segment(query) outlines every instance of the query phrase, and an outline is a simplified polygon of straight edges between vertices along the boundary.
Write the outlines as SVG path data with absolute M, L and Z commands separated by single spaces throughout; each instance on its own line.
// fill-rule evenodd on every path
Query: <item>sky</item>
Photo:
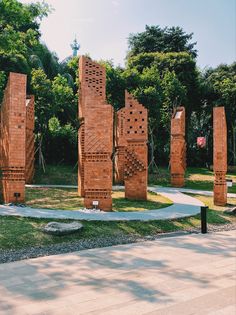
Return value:
M 192 41 L 197 42 L 196 48 L 198 51 L 197 63 L 200 68 L 211 67 L 215 67 L 222 63 L 233 63 L 236 59 L 236 0 L 45 0 L 55 9 L 41 22 L 42 41 L 46 43 L 50 50 L 55 51 L 61 61 L 72 53 L 70 45 L 76 37 L 80 45 L 79 55 L 88 53 L 93 60 L 113 60 L 114 64 L 123 66 L 128 47 L 127 39 L 130 33 L 135 33 L 145 31 L 145 25 L 159 25 L 162 27 L 181 26 L 186 33 L 194 33 Z M 37 2 L 33 0 L 19 0 L 24 3 Z

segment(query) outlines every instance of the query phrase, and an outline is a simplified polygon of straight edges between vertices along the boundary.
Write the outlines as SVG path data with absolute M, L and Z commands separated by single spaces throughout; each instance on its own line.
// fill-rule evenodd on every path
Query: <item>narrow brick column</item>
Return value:
M 34 174 L 35 150 L 35 143 L 34 126 L 35 122 L 34 109 L 34 96 L 32 95 L 28 95 L 26 101 L 26 144 L 25 148 L 26 150 L 26 164 L 25 168 L 26 176 L 26 183 L 28 184 L 32 183 L 33 178 Z
M 227 129 L 225 111 L 224 107 L 215 107 L 213 110 L 213 159 L 215 179 L 214 182 L 214 204 L 217 205 L 224 206 L 227 202 L 227 187 L 226 183 L 227 163 Z
M 174 112 L 172 116 L 171 123 L 171 127 L 170 160 L 171 181 L 171 185 L 175 187 L 180 187 L 184 186 L 184 181 L 185 183 L 184 177 L 186 166 L 186 154 L 185 131 L 185 107 L 178 107 Z
M 126 90 L 125 95 L 125 108 L 120 109 L 117 113 L 116 136 L 116 143 L 115 178 L 117 183 L 124 181 L 125 185 L 125 197 L 129 199 L 135 199 L 146 200 L 147 198 L 148 161 L 147 158 L 147 140 L 148 136 L 147 129 L 148 120 L 147 109 L 142 105 L 130 94 Z
M 78 189 L 79 195 L 84 197 L 84 206 L 88 208 L 93 208 L 93 201 L 99 201 L 98 208 L 107 211 L 112 211 L 112 200 L 111 196 L 112 190 L 112 162 L 111 158 L 113 149 L 113 109 L 111 105 L 107 104 L 105 91 L 106 83 L 106 77 L 105 68 L 83 56 L 79 60 L 79 78 L 80 82 L 79 99 L 79 118 L 83 121 L 79 131 L 79 146 L 78 179 Z
M 26 74 L 10 73 L 9 76 L 7 86 L 4 93 L 4 99 L 1 108 L 1 153 L 1 181 L 3 201 L 6 203 L 13 202 L 24 202 L 25 196 L 25 162 L 26 122 Z M 16 193 L 19 196 L 16 198 Z

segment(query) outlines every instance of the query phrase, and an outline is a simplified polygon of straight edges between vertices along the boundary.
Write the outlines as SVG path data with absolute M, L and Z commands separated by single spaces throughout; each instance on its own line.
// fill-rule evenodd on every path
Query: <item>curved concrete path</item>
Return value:
M 0 205 L 0 215 L 15 216 L 39 218 L 62 219 L 88 220 L 93 221 L 132 221 L 136 220 L 141 221 L 157 220 L 172 219 L 191 216 L 198 214 L 200 211 L 200 207 L 204 205 L 202 202 L 197 199 L 182 193 L 175 189 L 163 187 L 149 187 L 150 191 L 157 193 L 169 199 L 173 202 L 173 205 L 162 209 L 139 212 L 100 212 L 88 213 L 78 210 L 59 210 L 39 209 L 27 207 L 23 207 Z M 122 189 L 122 186 L 118 187 Z

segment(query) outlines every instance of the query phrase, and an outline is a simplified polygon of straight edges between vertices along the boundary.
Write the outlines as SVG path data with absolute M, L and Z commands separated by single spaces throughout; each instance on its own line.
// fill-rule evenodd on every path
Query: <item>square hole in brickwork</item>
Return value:
M 139 126 L 140 129 L 142 129 L 142 126 Z
M 137 118 L 135 118 L 135 121 L 137 121 Z
M 142 118 L 142 121 L 144 121 L 144 118 Z
M 128 123 L 130 120 L 131 119 L 127 119 Z
M 142 114 L 142 111 L 138 112 L 141 114 Z
M 130 114 L 133 114 L 132 110 L 131 112 L 130 110 Z

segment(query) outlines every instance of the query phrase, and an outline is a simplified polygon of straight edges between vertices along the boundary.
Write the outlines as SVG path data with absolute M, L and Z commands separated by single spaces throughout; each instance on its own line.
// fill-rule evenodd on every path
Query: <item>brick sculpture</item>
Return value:
M 126 90 L 125 95 L 125 108 L 120 109 L 117 113 L 116 136 L 116 147 L 115 170 L 115 178 L 116 182 L 120 182 L 124 181 L 125 185 L 125 197 L 129 199 L 134 199 L 147 200 L 147 176 L 148 178 L 147 169 L 148 169 L 147 164 L 148 163 L 147 156 L 147 139 L 148 135 L 147 130 L 147 109 L 136 100 Z
M 35 148 L 34 144 L 35 140 L 34 131 L 34 125 L 35 121 L 34 114 L 34 95 L 29 95 L 31 96 L 27 96 L 26 103 L 26 143 L 25 147 L 26 151 L 26 158 L 25 173 L 26 171 L 25 178 L 27 184 L 33 183 L 32 182 L 34 174 L 34 163 L 35 159 L 34 158 Z
M 79 59 L 79 78 L 80 82 L 79 99 L 79 117 L 82 124 L 79 130 L 79 144 L 78 191 L 80 196 L 84 197 L 84 204 L 86 208 L 93 208 L 93 201 L 98 201 L 98 208 L 107 211 L 112 211 L 112 200 L 111 196 L 112 190 L 112 162 L 111 158 L 113 149 L 113 109 L 111 105 L 107 104 L 105 91 L 106 83 L 106 77 L 105 68 L 83 56 Z
M 10 73 L 4 95 L 4 99 L 1 108 L 1 130 L 0 134 L 1 138 L 0 140 L 1 172 L 1 187 L 3 199 L 3 202 L 7 203 L 12 202 L 24 202 L 25 196 L 25 152 L 26 130 L 26 74 Z
M 171 147 L 170 158 L 171 180 L 171 185 L 175 187 L 182 187 L 184 184 L 184 177 L 186 166 L 186 154 L 185 131 L 185 107 L 177 107 L 172 116 L 171 123 Z
M 215 107 L 213 110 L 213 159 L 215 179 L 214 180 L 214 205 L 224 206 L 227 202 L 227 187 L 226 183 L 227 163 L 227 129 L 225 111 L 224 107 Z

